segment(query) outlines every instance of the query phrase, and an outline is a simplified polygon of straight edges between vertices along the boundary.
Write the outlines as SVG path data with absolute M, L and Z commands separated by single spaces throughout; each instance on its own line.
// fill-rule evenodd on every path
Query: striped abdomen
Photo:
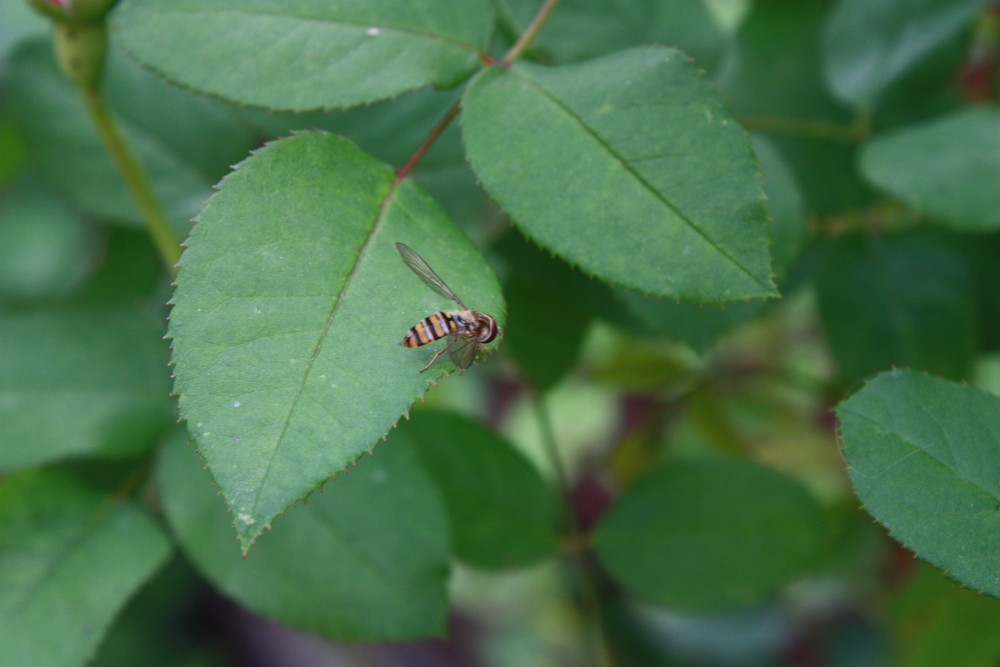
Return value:
M 445 312 L 436 312 L 419 322 L 410 329 L 403 340 L 402 345 L 408 347 L 418 347 L 441 339 L 456 331 L 457 325 L 453 314 Z

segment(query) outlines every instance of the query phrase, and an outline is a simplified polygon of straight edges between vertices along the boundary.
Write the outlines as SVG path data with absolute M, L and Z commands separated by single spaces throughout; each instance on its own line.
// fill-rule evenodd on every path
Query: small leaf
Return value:
M 842 100 L 855 105 L 872 105 L 886 88 L 906 75 L 911 68 L 962 29 L 970 25 L 976 14 L 993 0 L 921 0 L 915 3 L 911 0 L 883 0 L 873 3 L 868 0 L 839 0 L 830 14 L 825 27 L 824 41 L 826 76 L 832 89 Z
M 829 345 L 838 364 L 843 383 L 849 385 L 869 375 L 897 365 L 911 366 L 942 375 L 957 378 L 966 376 L 976 353 L 979 327 L 974 284 L 961 255 L 940 239 L 917 236 L 888 236 L 870 239 L 859 236 L 844 236 L 824 249 L 826 256 L 817 280 L 819 310 Z
M 168 395 L 167 358 L 160 316 L 136 312 L 127 307 L 73 304 L 6 311 L 0 319 L 0 470 L 10 470 L 74 455 L 118 457 L 132 455 L 144 449 L 177 417 Z
M 518 452 L 494 432 L 474 421 L 449 413 L 421 410 L 402 431 L 414 441 L 421 460 L 441 491 L 451 520 L 452 544 L 456 556 L 471 565 L 484 568 L 505 568 L 525 566 L 553 553 L 556 546 L 556 506 L 554 494 L 545 484 L 534 467 Z M 398 440 L 394 435 L 391 446 Z
M 112 621 L 127 600 L 166 561 L 171 547 L 154 521 L 136 507 L 93 491 L 63 472 L 31 470 L 0 480 L 0 665 L 84 665 L 93 654 Z
M 220 0 L 185 2 L 174 0 L 130 0 L 121 3 L 116 12 L 116 26 L 126 48 L 145 64 L 170 79 L 201 92 L 238 102 L 278 110 L 304 110 L 355 106 L 389 98 L 406 91 L 430 85 L 445 87 L 453 85 L 477 66 L 479 54 L 487 49 L 493 23 L 493 8 L 488 0 L 331 0 L 287 0 L 277 5 L 269 0 Z
M 464 99 L 464 132 L 470 160 L 486 188 L 527 235 L 581 269 L 612 283 L 652 294 L 703 302 L 718 302 L 776 295 L 771 278 L 763 196 L 749 140 L 728 112 L 717 92 L 684 55 L 666 47 L 636 48 L 582 64 L 552 68 L 525 63 L 488 69 L 476 76 Z
M 874 183 L 919 211 L 953 229 L 968 231 L 991 231 L 1000 229 L 1000 142 L 1000 109 L 974 108 L 958 112 L 876 138 L 866 148 L 862 155 L 861 167 L 867 177 Z
M 1000 399 L 976 389 L 912 371 L 897 370 L 881 374 L 836 408 L 850 477 L 865 508 L 907 548 L 967 586 L 1000 597 L 1000 468 L 995 464 L 1000 458 Z
M 825 542 L 824 513 L 814 498 L 799 484 L 783 474 L 740 459 L 705 459 L 671 462 L 656 469 L 630 487 L 600 523 L 592 539 L 598 555 L 612 574 L 638 597 L 673 608 L 703 611 L 732 609 L 757 603 L 797 576 L 802 575 L 816 561 Z
M 504 306 L 496 280 L 484 259 L 424 191 L 408 180 L 396 183 L 393 171 L 342 138 L 311 131 L 264 147 L 226 178 L 200 215 L 180 264 L 171 323 L 181 413 L 235 516 L 237 529 L 245 550 L 275 516 L 370 449 L 426 389 L 453 366 L 444 359 L 423 375 L 418 372 L 446 342 L 413 349 L 399 345 L 409 328 L 436 311 L 458 308 L 426 287 L 401 260 L 394 243 L 403 242 L 418 251 L 471 308 L 497 316 L 502 329 Z
M 448 538 L 446 514 L 435 490 L 405 438 L 380 448 L 375 456 L 365 458 L 331 482 L 304 505 L 291 510 L 272 535 L 243 560 L 234 544 L 228 518 L 208 475 L 182 437 L 174 439 L 165 447 L 157 470 L 167 516 L 186 554 L 213 584 L 240 603 L 273 620 L 342 640 L 405 640 L 443 634 L 447 610 Z

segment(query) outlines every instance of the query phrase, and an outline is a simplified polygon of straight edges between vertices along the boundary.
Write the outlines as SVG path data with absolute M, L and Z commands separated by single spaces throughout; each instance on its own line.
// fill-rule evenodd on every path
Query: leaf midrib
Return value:
M 385 217 L 387 203 L 392 199 L 399 181 L 393 179 L 381 201 L 370 229 L 359 249 L 356 260 L 347 275 L 331 307 L 313 350 L 302 374 L 302 378 L 291 402 L 261 479 L 256 488 L 249 513 L 256 519 L 257 509 L 261 496 L 274 465 L 274 461 L 285 440 L 286 435 L 309 378 L 342 302 L 366 254 L 367 249 L 377 233 Z M 241 535 L 249 535 L 247 528 L 258 524 L 255 520 L 252 524 L 241 526 Z M 256 534 L 260 534 L 261 529 L 256 529 Z
M 763 288 L 769 293 L 773 293 L 773 286 L 757 277 L 741 262 L 734 257 L 703 230 L 672 202 L 662 195 L 654 186 L 632 167 L 631 163 L 624 158 L 585 122 L 558 98 L 539 83 L 521 70 L 511 68 L 510 71 L 536 90 L 578 124 L 581 129 L 607 151 L 612 158 L 620 163 L 625 170 L 645 189 L 660 201 L 710 246 L 737 268 L 754 283 Z

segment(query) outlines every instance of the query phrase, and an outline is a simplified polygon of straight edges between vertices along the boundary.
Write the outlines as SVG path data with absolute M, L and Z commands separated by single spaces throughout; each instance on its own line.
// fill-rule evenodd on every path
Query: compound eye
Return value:
M 498 330 L 495 320 L 490 318 L 486 321 L 481 323 L 479 328 L 478 339 L 480 343 L 489 343 L 496 337 Z

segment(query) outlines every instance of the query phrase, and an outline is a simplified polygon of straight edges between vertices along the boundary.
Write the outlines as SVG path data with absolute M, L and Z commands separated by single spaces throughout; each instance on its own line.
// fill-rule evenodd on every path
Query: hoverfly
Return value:
M 435 355 L 420 373 L 430 368 L 446 350 L 450 359 L 460 369 L 467 369 L 472 363 L 480 346 L 493 340 L 500 331 L 493 316 L 469 309 L 426 262 L 413 250 L 404 244 L 397 242 L 396 247 L 403 261 L 428 286 L 438 294 L 457 303 L 463 310 L 451 312 L 439 311 L 420 321 L 409 330 L 401 344 L 406 347 L 419 347 L 446 337 L 450 338 L 447 345 Z

